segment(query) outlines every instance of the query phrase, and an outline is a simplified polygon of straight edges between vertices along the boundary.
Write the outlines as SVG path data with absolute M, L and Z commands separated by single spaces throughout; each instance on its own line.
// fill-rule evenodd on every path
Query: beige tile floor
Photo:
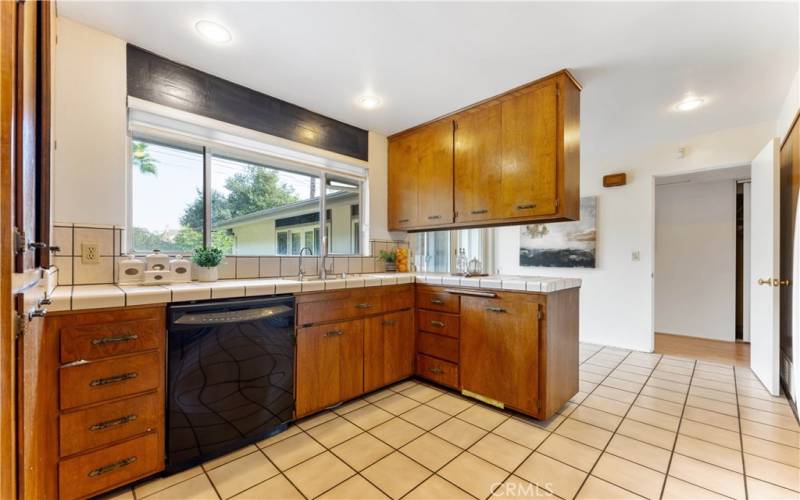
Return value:
M 647 498 L 800 498 L 800 429 L 785 399 L 770 396 L 748 369 L 606 347 L 581 344 L 580 392 L 549 421 L 541 422 L 492 408 L 418 381 L 406 381 L 297 423 L 280 435 L 170 477 L 156 479 L 112 495 L 119 498 L 178 499 L 254 498 L 270 499 L 311 498 L 365 499 L 380 498 L 441 499 L 533 496 L 588 499 Z

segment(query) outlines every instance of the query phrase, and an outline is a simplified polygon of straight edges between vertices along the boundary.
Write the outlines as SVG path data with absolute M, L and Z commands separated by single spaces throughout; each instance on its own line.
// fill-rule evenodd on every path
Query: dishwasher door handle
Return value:
M 185 314 L 173 322 L 177 325 L 211 325 L 233 323 L 250 322 L 262 319 L 273 317 L 293 311 L 293 308 L 282 304 L 278 305 L 260 308 L 219 312 Z

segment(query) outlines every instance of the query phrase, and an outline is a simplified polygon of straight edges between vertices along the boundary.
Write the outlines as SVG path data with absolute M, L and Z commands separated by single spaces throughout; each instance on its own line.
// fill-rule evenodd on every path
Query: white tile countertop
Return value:
M 548 293 L 581 286 L 581 279 L 508 276 L 492 276 L 477 278 L 466 278 L 436 273 L 386 273 L 356 275 L 341 279 L 331 279 L 324 281 L 305 281 L 277 278 L 253 279 L 233 279 L 207 283 L 197 282 L 155 286 L 106 284 L 92 285 L 58 286 L 50 294 L 51 304 L 47 307 L 50 312 L 120 307 L 175 302 L 295 293 L 412 283 L 424 283 L 434 285 Z

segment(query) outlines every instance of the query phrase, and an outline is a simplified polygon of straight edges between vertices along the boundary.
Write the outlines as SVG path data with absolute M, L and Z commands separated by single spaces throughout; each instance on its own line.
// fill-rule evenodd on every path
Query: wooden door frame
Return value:
M 12 293 L 13 250 L 12 225 L 13 216 L 12 187 L 12 175 L 14 160 L 15 97 L 14 88 L 14 79 L 16 59 L 16 39 L 17 7 L 16 2 L 0 2 L 0 99 L 0 498 L 15 498 L 17 493 L 16 484 L 16 442 L 15 353 L 14 307 Z

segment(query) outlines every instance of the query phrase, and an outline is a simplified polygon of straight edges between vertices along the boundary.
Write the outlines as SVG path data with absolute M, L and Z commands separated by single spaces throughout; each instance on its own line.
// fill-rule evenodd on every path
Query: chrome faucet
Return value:
M 322 239 L 320 266 L 319 273 L 320 279 L 324 280 L 326 279 L 328 270 L 327 269 L 328 252 L 327 245 L 327 236 L 323 236 Z
M 309 247 L 302 247 L 299 253 L 299 275 L 301 282 L 305 274 L 305 271 L 302 258 L 306 253 L 306 251 L 309 256 L 313 255 L 313 250 Z

